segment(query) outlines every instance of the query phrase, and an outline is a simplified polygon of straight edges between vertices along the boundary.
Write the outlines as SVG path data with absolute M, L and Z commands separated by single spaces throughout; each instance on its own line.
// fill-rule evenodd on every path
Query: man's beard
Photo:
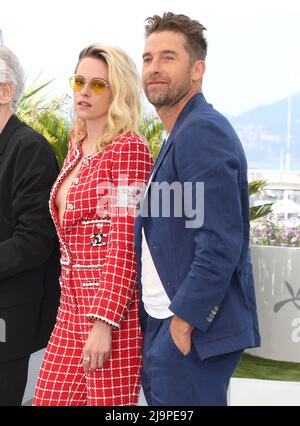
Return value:
M 190 80 L 186 79 L 186 81 L 179 87 L 175 89 L 171 90 L 167 88 L 161 91 L 156 91 L 148 90 L 147 85 L 144 89 L 147 98 L 150 103 L 157 109 L 164 107 L 172 107 L 176 105 L 183 98 L 184 98 L 191 89 L 192 86 Z

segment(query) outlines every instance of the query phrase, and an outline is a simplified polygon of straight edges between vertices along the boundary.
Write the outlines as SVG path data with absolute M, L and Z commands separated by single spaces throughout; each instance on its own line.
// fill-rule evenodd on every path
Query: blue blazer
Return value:
M 154 166 L 152 184 L 166 182 L 170 184 L 179 181 L 183 191 L 171 192 L 170 203 L 163 205 L 167 198 L 163 191 L 156 191 L 151 185 L 140 207 L 135 226 L 135 245 L 137 257 L 138 279 L 141 295 L 141 231 L 143 226 L 149 248 L 160 279 L 171 301 L 169 309 L 195 327 L 192 333 L 192 341 L 200 359 L 204 359 L 242 349 L 260 345 L 254 286 L 249 249 L 249 202 L 246 158 L 241 144 L 230 123 L 207 102 L 202 94 L 197 94 L 187 104 L 178 118 L 165 146 L 161 150 Z M 141 322 L 144 329 L 147 315 L 141 302 Z M 196 182 L 204 183 L 204 194 L 203 199 L 197 187 Z M 189 182 L 189 189 L 185 191 L 184 182 Z M 192 208 L 197 212 L 192 218 Z M 181 205 L 182 214 L 178 214 Z M 201 209 L 205 216 L 201 218 Z

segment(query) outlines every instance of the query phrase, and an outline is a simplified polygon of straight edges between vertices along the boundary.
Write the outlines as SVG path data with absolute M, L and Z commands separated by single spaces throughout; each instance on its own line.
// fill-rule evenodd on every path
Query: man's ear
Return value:
M 204 74 L 206 69 L 206 65 L 204 61 L 200 60 L 198 60 L 193 64 L 192 71 L 192 80 L 196 82 L 202 81 L 202 78 Z
M 5 105 L 11 103 L 11 102 L 13 98 L 13 87 L 12 83 L 0 83 L 0 105 Z

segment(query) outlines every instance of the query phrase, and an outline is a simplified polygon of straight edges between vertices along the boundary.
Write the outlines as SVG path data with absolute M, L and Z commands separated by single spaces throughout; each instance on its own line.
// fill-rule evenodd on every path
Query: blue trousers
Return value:
M 147 322 L 144 338 L 143 353 L 142 384 L 146 400 L 149 406 L 227 406 L 227 392 L 230 379 L 240 360 L 243 351 L 238 351 L 214 357 L 201 361 L 193 347 L 185 357 L 175 344 L 170 333 L 170 318 L 162 320 L 155 319 L 149 316 Z

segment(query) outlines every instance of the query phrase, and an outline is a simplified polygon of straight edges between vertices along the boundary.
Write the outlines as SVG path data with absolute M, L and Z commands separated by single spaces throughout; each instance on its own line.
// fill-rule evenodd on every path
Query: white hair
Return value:
M 16 55 L 8 48 L 4 45 L 0 45 L 0 83 L 13 83 L 13 97 L 11 106 L 14 112 L 16 112 L 18 103 L 20 99 L 23 92 L 24 86 L 24 75 L 23 70 Z

